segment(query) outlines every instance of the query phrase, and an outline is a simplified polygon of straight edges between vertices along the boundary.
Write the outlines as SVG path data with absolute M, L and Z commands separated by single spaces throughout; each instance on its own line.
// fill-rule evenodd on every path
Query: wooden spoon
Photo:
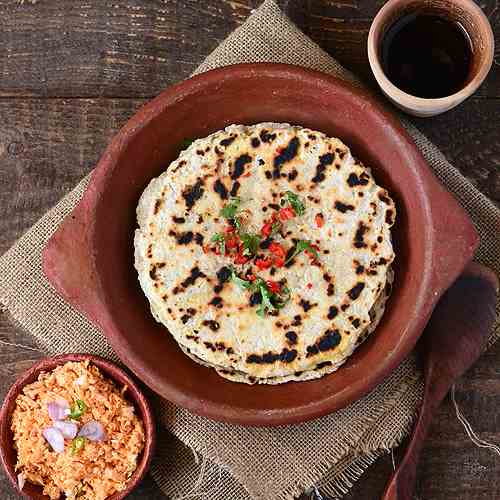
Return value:
M 418 419 L 403 457 L 387 484 L 382 500 L 411 500 L 413 496 L 418 458 L 434 412 L 458 378 L 462 376 L 479 357 L 485 348 L 495 316 L 496 295 L 498 291 L 498 278 L 490 269 L 472 262 L 440 300 L 422 337 L 422 348 L 425 386 L 423 400 Z

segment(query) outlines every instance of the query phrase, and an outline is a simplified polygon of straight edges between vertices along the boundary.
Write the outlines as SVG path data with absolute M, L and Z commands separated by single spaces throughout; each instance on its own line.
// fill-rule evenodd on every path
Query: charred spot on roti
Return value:
M 280 353 L 276 353 L 271 351 L 263 354 L 251 354 L 246 357 L 246 362 L 250 364 L 272 364 L 278 362 L 291 363 L 296 359 L 298 352 L 294 349 L 291 350 L 287 348 L 283 348 L 283 349 Z
M 298 173 L 296 169 L 293 169 L 292 171 L 288 173 L 288 179 L 290 182 L 296 179 L 298 175 Z
M 285 333 L 285 336 L 287 340 L 290 345 L 296 345 L 298 336 L 297 336 L 296 332 L 292 331 L 289 331 Z
M 367 245 L 368 246 L 364 240 L 364 235 L 369 231 L 369 227 L 362 221 L 360 221 L 356 230 L 354 238 L 354 247 L 359 249 L 362 248 L 367 248 Z
M 153 247 L 152 243 L 150 243 L 147 248 L 146 255 L 147 258 L 151 259 L 153 257 L 152 252 L 152 247 Z
M 387 193 L 385 190 L 381 190 L 378 195 L 379 200 L 388 205 L 392 204 L 390 199 L 387 195 Z
M 323 279 L 328 283 L 330 283 L 332 280 L 332 278 L 328 273 L 324 273 L 323 275 Z
M 196 266 L 195 267 L 191 269 L 190 274 L 181 284 L 182 288 L 187 288 L 195 284 L 197 279 L 200 278 L 204 278 L 207 276 L 198 268 L 200 267 Z
M 173 216 L 172 219 L 174 223 L 179 224 L 184 224 L 186 221 L 187 220 L 183 217 Z
M 257 137 L 253 137 L 251 140 L 251 143 L 252 147 L 256 148 L 260 146 L 260 141 Z
M 165 267 L 166 265 L 166 263 L 162 262 L 164 263 L 156 263 L 151 265 L 149 273 L 151 279 L 155 281 L 158 280 L 159 280 L 159 276 L 157 274 L 158 269 L 161 269 Z
M 159 211 L 163 204 L 163 199 L 160 198 L 155 201 L 153 213 L 154 213 L 155 216 Z
M 342 304 L 341 307 L 340 307 L 343 312 L 344 312 L 349 308 L 350 304 L 346 303 L 344 304 Z
M 270 178 L 271 180 L 273 176 L 271 171 L 267 170 L 265 172 L 265 177 L 270 180 Z
M 319 157 L 319 163 L 316 167 L 316 171 L 315 176 L 311 179 L 313 183 L 317 184 L 323 181 L 326 177 L 325 173 L 327 166 L 332 164 L 334 160 L 334 155 L 330 153 L 326 153 Z
M 389 210 L 391 209 L 387 210 L 385 216 L 385 220 L 388 225 L 392 225 L 394 224 L 394 220 L 393 215 L 394 214 L 393 210 Z
M 232 197 L 236 197 L 238 193 L 238 191 L 240 187 L 240 182 L 238 181 L 234 181 L 231 189 L 230 194 Z
M 227 138 L 220 141 L 220 146 L 226 147 L 232 144 L 236 138 L 236 135 L 231 135 L 231 136 Z
M 350 204 L 346 204 L 342 202 L 337 200 L 336 202 L 335 200 L 334 208 L 340 212 L 343 213 L 345 213 L 349 211 L 353 211 L 355 208 L 354 206 Z
M 199 339 L 198 336 L 190 334 L 187 334 L 186 337 L 188 340 L 191 340 L 197 343 L 198 343 Z
M 344 155 L 348 152 L 344 149 L 336 148 L 335 151 L 338 155 L 341 160 L 346 156 Z
M 356 260 L 353 261 L 353 262 L 356 274 L 359 275 L 363 274 L 365 271 L 365 267 Z
M 352 325 L 356 328 L 358 328 L 359 327 L 361 322 L 360 318 L 352 318 L 354 319 L 349 318 L 351 322 Z
M 204 236 L 200 233 L 195 233 L 194 236 L 195 241 L 199 246 L 203 246 L 204 238 Z
M 274 141 L 276 139 L 277 135 L 274 133 L 269 133 L 269 131 L 265 129 L 263 129 L 260 133 L 260 138 L 262 142 L 266 143 L 270 143 Z
M 242 154 L 235 160 L 234 165 L 234 169 L 231 174 L 231 179 L 236 180 L 244 173 L 245 165 L 251 162 L 252 162 L 252 158 L 247 154 Z
M 300 314 L 296 315 L 295 315 L 293 320 L 291 324 L 291 326 L 301 326 L 302 322 L 302 318 Z
M 325 361 L 316 365 L 315 370 L 319 370 L 326 367 L 331 365 L 333 363 L 330 361 Z
M 341 340 L 341 336 L 339 330 L 337 329 L 334 330 L 328 329 L 318 341 L 317 346 L 320 352 L 325 352 L 336 348 L 340 344 Z
M 359 282 L 347 292 L 347 295 L 352 299 L 350 300 L 355 300 L 358 298 L 365 287 L 365 283 L 363 282 Z
M 207 327 L 211 330 L 215 332 L 219 330 L 220 329 L 220 325 L 217 321 L 213 320 L 204 320 L 202 323 L 202 325 Z
M 347 183 L 350 187 L 361 186 L 367 185 L 369 183 L 369 179 L 363 176 L 359 177 L 356 173 L 353 172 L 348 176 Z
M 334 285 L 331 283 L 329 283 L 327 287 L 327 295 L 329 296 L 333 296 L 335 292 Z
M 230 279 L 231 275 L 231 271 L 228 267 L 224 266 L 223 266 L 216 272 L 216 276 L 220 284 L 227 282 Z
M 287 146 L 284 147 L 274 159 L 273 166 L 274 164 L 273 173 L 273 178 L 276 179 L 280 178 L 282 165 L 290 161 L 297 156 L 300 144 L 300 141 L 298 137 L 293 137 L 289 142 Z
M 181 321 L 184 325 L 185 324 L 191 319 L 191 316 L 188 314 L 185 314 L 181 316 Z
M 176 239 L 178 244 L 181 245 L 186 245 L 192 242 L 194 237 L 194 233 L 191 231 L 186 231 L 188 232 L 181 233 L 176 235 Z
M 328 312 L 327 318 L 330 320 L 333 320 L 338 314 L 338 308 L 335 306 L 330 306 Z
M 214 296 L 210 302 L 208 304 L 218 308 L 222 308 L 223 306 L 223 301 L 221 297 L 219 296 Z
M 318 305 L 319 304 L 313 303 L 305 299 L 301 299 L 299 303 L 299 304 L 305 312 L 307 312 L 314 307 Z
M 228 191 L 226 187 L 220 180 L 221 179 L 217 179 L 214 183 L 213 187 L 215 192 L 219 195 L 222 200 L 227 200 L 228 198 Z
M 378 236 L 377 239 L 378 243 L 382 243 L 383 242 L 383 238 L 382 236 Z
M 262 301 L 262 297 L 260 292 L 255 292 L 250 295 L 249 302 L 250 306 L 254 306 L 260 304 Z
M 191 210 L 195 204 L 197 200 L 201 198 L 204 192 L 203 184 L 202 180 L 198 178 L 195 184 L 191 186 L 187 186 L 185 190 L 182 192 L 182 196 L 184 199 L 188 210 Z

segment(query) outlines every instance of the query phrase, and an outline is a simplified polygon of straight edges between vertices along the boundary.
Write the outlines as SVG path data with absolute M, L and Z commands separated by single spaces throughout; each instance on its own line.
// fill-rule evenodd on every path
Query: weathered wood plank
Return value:
M 33 5 L 27 2 L 20 6 L 19 0 L 0 0 L 0 18 L 2 22 L 0 33 L 0 96 L 106 97 L 152 97 L 169 85 L 188 76 L 207 54 L 235 28 L 244 22 L 253 8 L 260 4 L 260 0 L 175 0 L 157 1 L 126 0 L 112 3 L 93 0 L 86 2 L 67 0 L 63 2 L 40 1 Z M 335 1 L 331 0 L 278 0 L 284 11 L 323 48 L 336 57 L 346 66 L 373 84 L 366 54 L 366 40 L 371 20 L 383 2 L 363 2 L 352 0 Z M 500 61 L 497 61 L 487 81 L 476 95 L 486 97 L 500 97 Z M 498 38 L 500 34 L 500 11 L 495 8 L 496 0 L 485 0 L 479 3 L 490 18 Z

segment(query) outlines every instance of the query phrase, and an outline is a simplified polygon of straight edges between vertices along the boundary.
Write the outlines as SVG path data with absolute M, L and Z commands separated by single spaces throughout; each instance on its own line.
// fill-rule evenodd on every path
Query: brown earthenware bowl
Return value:
M 13 444 L 13 437 L 11 429 L 11 415 L 14 410 L 16 399 L 26 385 L 36 381 L 40 373 L 50 371 L 58 366 L 70 361 L 84 361 L 88 360 L 93 364 L 98 367 L 102 374 L 116 383 L 118 387 L 128 386 L 125 397 L 133 404 L 138 415 L 144 423 L 145 439 L 145 445 L 138 462 L 138 466 L 127 484 L 127 488 L 123 491 L 110 496 L 108 500 L 120 500 L 125 498 L 143 479 L 149 467 L 153 455 L 156 438 L 155 424 L 148 401 L 130 376 L 114 364 L 98 356 L 85 354 L 66 354 L 54 357 L 42 359 L 19 377 L 7 394 L 0 411 L 0 458 L 7 474 L 15 489 L 25 497 L 38 500 L 49 500 L 48 496 L 42 494 L 42 488 L 27 481 L 22 491 L 19 490 L 15 468 L 17 457 Z
M 300 422 L 332 412 L 363 396 L 385 378 L 413 348 L 438 298 L 455 279 L 473 255 L 478 242 L 477 234 L 463 209 L 436 179 L 416 147 L 397 120 L 383 109 L 366 93 L 334 77 L 294 66 L 275 64 L 242 64 L 208 72 L 171 87 L 144 107 L 126 124 L 109 145 L 94 173 L 83 199 L 50 240 L 44 254 L 44 272 L 62 296 L 101 328 L 120 357 L 140 378 L 160 395 L 196 413 L 220 420 L 248 425 L 276 425 Z M 393 234 L 397 258 L 395 263 L 396 279 L 394 290 L 382 322 L 374 335 L 356 351 L 340 370 L 319 380 L 275 386 L 249 386 L 228 381 L 218 376 L 215 371 L 197 364 L 184 355 L 171 336 L 153 318 L 139 284 L 133 264 L 133 233 L 136 226 L 135 210 L 140 195 L 148 183 L 178 156 L 183 140 L 205 136 L 232 123 L 252 124 L 265 121 L 287 122 L 312 128 L 342 139 L 365 164 L 371 166 L 376 180 L 391 192 L 397 203 L 398 215 Z

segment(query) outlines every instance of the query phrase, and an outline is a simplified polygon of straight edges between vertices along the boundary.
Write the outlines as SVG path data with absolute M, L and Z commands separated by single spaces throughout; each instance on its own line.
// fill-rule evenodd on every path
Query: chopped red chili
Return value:
M 262 226 L 261 230 L 261 234 L 265 237 L 269 237 L 272 231 L 272 223 L 266 223 Z
M 307 283 L 307 285 L 306 285 L 308 289 L 310 289 L 314 286 L 313 285 L 312 283 Z
M 295 212 L 292 207 L 287 207 L 280 209 L 279 214 L 280 220 L 284 222 L 285 221 L 291 219 L 295 217 Z
M 322 214 L 317 214 L 315 217 L 315 222 L 318 228 L 319 228 L 323 227 L 324 223 L 324 219 Z
M 227 226 L 224 228 L 224 232 L 227 234 L 235 232 L 236 228 L 233 226 Z
M 274 255 L 273 256 L 274 264 L 278 267 L 283 267 L 285 263 L 286 257 L 286 251 L 282 245 L 278 243 L 274 242 L 272 242 L 269 247 L 270 252 Z
M 273 263 L 272 263 L 271 259 L 265 258 L 259 258 L 255 260 L 255 265 L 261 270 L 266 269 L 272 266 Z
M 270 291 L 276 294 L 280 293 L 281 287 L 280 283 L 277 282 L 272 280 L 267 280 L 266 283 Z
M 235 257 L 235 258 L 234 262 L 237 264 L 244 264 L 248 262 L 249 258 L 250 257 L 245 256 L 241 253 L 238 253 Z
M 227 239 L 225 244 L 226 246 L 226 248 L 230 249 L 238 247 L 239 243 L 239 241 L 238 237 L 232 237 Z

